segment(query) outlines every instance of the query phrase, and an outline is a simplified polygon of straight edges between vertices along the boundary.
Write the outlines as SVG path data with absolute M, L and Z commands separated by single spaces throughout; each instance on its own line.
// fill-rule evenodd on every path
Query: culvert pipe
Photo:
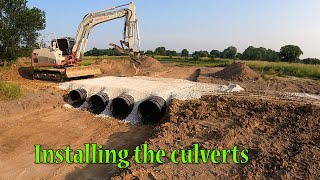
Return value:
M 161 120 L 161 119 L 165 114 L 167 108 L 166 101 L 162 98 L 157 96 L 153 96 L 149 98 L 141 103 L 140 104 L 138 107 L 138 116 L 143 124 L 151 124 L 156 123 Z
M 68 95 L 67 96 L 67 102 L 74 107 L 80 107 L 86 100 L 87 96 L 87 92 L 86 90 L 81 88 L 82 89 L 78 89 L 70 91 Z
M 114 117 L 121 120 L 125 119 L 132 111 L 135 102 L 133 97 L 127 94 L 124 94 L 112 100 L 112 103 L 110 109 L 113 116 Z
M 106 108 L 109 103 L 109 98 L 107 94 L 102 92 L 99 93 L 94 95 L 90 97 L 88 101 L 89 107 L 89 111 L 95 114 L 99 114 L 103 112 Z

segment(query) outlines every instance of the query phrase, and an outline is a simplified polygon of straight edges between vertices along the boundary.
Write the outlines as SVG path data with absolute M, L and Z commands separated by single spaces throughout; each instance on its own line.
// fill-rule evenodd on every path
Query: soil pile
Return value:
M 164 123 L 156 128 L 155 133 L 147 142 L 148 148 L 153 150 L 164 149 L 169 153 L 176 149 L 188 149 L 193 150 L 193 143 L 199 143 L 200 148 L 209 150 L 220 149 L 232 149 L 236 145 L 240 150 L 245 149 L 249 149 L 249 160 L 246 164 L 240 165 L 233 163 L 232 158 L 228 158 L 228 164 L 214 164 L 209 160 L 208 164 L 203 164 L 201 159 L 199 164 L 181 164 L 176 165 L 170 162 L 170 158 L 164 158 L 164 164 L 155 164 L 149 165 L 135 164 L 132 156 L 131 165 L 128 171 L 122 173 L 113 179 L 119 179 L 123 178 L 128 179 L 132 178 L 137 179 L 245 179 L 316 179 L 319 177 L 320 145 L 320 118 L 320 107 L 311 105 L 288 103 L 284 101 L 276 103 L 260 99 L 251 99 L 240 97 L 208 96 L 200 99 L 187 101 L 173 100 Z M 221 158 L 216 159 L 221 162 Z
M 159 70 L 160 70 L 164 68 L 164 66 L 157 60 L 153 58 L 148 56 L 144 56 L 140 61 L 141 61 L 141 65 L 139 67 L 142 69 Z
M 163 65 L 157 60 L 151 57 L 147 56 L 143 56 L 140 60 L 141 64 L 137 66 L 139 69 L 138 74 L 136 75 L 143 76 L 156 76 L 160 73 L 165 71 L 165 69 Z
M 244 63 L 238 62 L 234 62 L 236 63 L 231 64 L 221 71 L 217 72 L 218 73 L 213 74 L 214 77 L 227 80 L 237 80 L 241 81 L 250 80 L 257 80 L 259 79 L 259 75 L 251 69 Z
M 136 71 L 132 64 L 131 64 L 129 60 L 100 60 L 94 63 L 100 67 L 101 71 L 104 75 L 113 76 L 134 76 L 136 73 Z
M 1 79 L 8 81 L 17 80 L 19 80 L 23 78 L 28 79 L 32 79 L 32 75 L 33 71 L 30 65 L 31 60 L 28 58 L 18 58 L 16 63 L 13 64 L 9 67 L 2 71 L 0 69 L 0 75 Z
M 100 60 L 95 63 L 97 66 L 98 64 L 101 69 L 101 70 L 104 75 L 113 76 L 125 76 L 146 75 L 150 75 L 151 73 L 156 72 L 163 71 L 164 67 L 160 62 L 153 58 L 146 56 L 141 59 L 140 58 L 141 64 L 142 65 L 134 65 L 128 60 Z

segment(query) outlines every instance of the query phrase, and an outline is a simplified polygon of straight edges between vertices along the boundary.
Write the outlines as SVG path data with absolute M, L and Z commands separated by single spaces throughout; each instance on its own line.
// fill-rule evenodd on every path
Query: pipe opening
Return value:
M 74 107 L 77 108 L 81 106 L 86 100 L 87 96 L 87 91 L 84 89 L 78 89 L 70 91 L 67 97 L 67 103 L 68 103 Z
M 156 123 L 160 121 L 164 115 L 166 111 L 166 103 L 164 99 L 160 97 L 154 96 L 153 96 L 141 103 L 138 107 L 138 115 L 140 119 L 143 124 L 151 124 Z
M 125 119 L 131 112 L 134 106 L 134 99 L 132 96 L 128 95 L 122 95 L 114 99 L 113 100 L 111 106 L 111 110 L 113 117 L 114 117 L 121 120 Z
M 99 93 L 90 97 L 88 102 L 89 106 L 89 111 L 95 114 L 99 114 L 103 112 L 106 108 L 109 102 L 109 98 L 107 94 L 102 92 L 100 93 Z

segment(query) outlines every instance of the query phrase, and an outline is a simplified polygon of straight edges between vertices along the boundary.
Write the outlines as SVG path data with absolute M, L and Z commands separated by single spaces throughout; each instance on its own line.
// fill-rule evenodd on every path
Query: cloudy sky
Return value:
M 196 50 L 210 50 L 215 49 L 222 50 L 229 46 L 233 46 L 237 47 L 239 52 L 243 52 L 248 46 L 263 47 L 279 51 L 283 45 L 292 44 L 300 46 L 304 53 L 303 57 L 313 57 L 320 58 L 320 0 L 314 0 L 230 0 L 226 1 L 218 0 L 203 0 L 199 1 L 193 0 L 136 0 L 137 12 L 139 19 L 141 38 L 141 45 L 143 50 L 155 49 L 156 47 L 163 46 L 173 50 L 180 51 L 185 48 L 192 52 Z M 78 26 L 85 14 L 118 5 L 124 4 L 129 2 L 129 0 L 57 0 L 29 0 L 28 6 L 32 7 L 35 6 L 45 11 L 47 19 L 47 28 L 40 33 L 54 33 L 58 36 L 75 36 Z M 95 47 L 100 48 L 109 48 L 108 43 L 118 43 L 122 37 L 123 19 L 119 19 L 96 26 L 91 32 L 87 49 Z

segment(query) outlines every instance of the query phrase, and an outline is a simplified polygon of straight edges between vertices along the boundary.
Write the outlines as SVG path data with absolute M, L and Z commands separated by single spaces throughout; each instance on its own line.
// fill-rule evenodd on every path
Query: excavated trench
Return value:
M 231 92 L 237 92 L 243 90 L 239 85 L 233 85 L 225 86 L 223 85 L 207 84 L 178 79 L 154 78 L 139 76 L 141 77 L 113 77 L 109 76 L 94 79 L 73 81 L 60 84 L 60 89 L 69 90 L 66 103 L 70 104 L 75 108 L 85 109 L 100 117 L 112 117 L 134 124 L 141 122 L 144 124 L 151 124 L 159 122 L 163 117 L 172 99 L 179 99 L 183 100 L 199 98 L 204 95 Z

